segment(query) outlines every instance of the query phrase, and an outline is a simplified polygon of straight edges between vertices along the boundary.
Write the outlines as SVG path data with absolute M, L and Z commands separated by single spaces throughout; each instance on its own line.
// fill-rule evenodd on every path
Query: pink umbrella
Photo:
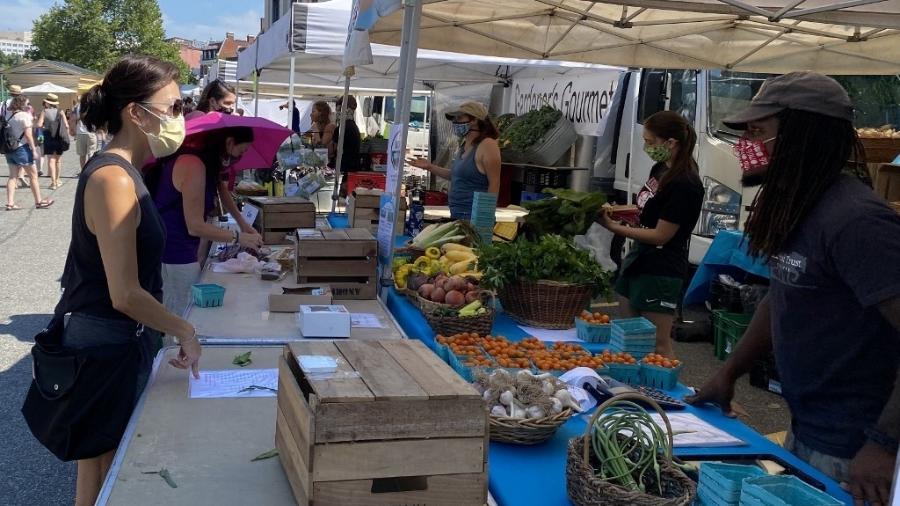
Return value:
M 204 137 L 218 130 L 236 127 L 248 127 L 254 130 L 254 140 L 249 148 L 238 161 L 232 164 L 229 168 L 232 174 L 249 169 L 262 169 L 271 168 L 280 146 L 293 132 L 289 129 L 264 118 L 224 114 L 216 112 L 212 112 L 191 119 L 186 122 L 186 134 L 185 145 L 202 145 Z

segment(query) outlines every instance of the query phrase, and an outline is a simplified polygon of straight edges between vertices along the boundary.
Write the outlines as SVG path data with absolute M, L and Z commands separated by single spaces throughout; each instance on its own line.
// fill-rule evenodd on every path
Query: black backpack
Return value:
M 18 148 L 21 140 L 24 135 L 24 131 L 17 139 L 13 133 L 11 126 L 6 117 L 6 107 L 5 103 L 0 111 L 0 154 L 6 154 L 11 153 Z

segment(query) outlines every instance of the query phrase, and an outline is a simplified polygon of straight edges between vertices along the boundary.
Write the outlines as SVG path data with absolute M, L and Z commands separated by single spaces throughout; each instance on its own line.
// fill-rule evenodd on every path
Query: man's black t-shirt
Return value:
M 900 216 L 869 188 L 852 176 L 843 176 L 821 196 L 816 205 L 794 230 L 782 251 L 770 261 L 771 288 L 769 293 L 774 350 L 784 396 L 792 412 L 792 432 L 800 442 L 814 450 L 839 458 L 852 458 L 865 442 L 864 430 L 876 423 L 893 389 L 900 364 L 900 334 L 881 314 L 877 305 L 900 295 Z
M 648 198 L 644 204 L 640 217 L 641 226 L 647 228 L 656 228 L 659 219 L 679 225 L 679 229 L 670 241 L 662 247 L 642 246 L 646 248 L 628 269 L 628 274 L 633 275 L 642 274 L 682 278 L 686 276 L 688 265 L 688 248 L 691 234 L 699 218 L 704 194 L 702 185 L 697 177 L 682 174 L 669 181 Z M 648 182 L 660 181 L 668 167 L 663 163 L 658 163 L 652 168 Z

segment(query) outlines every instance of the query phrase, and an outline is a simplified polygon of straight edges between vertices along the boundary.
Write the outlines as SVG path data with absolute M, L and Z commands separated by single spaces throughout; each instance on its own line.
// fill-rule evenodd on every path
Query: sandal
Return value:
M 59 184 L 57 183 L 52 183 L 49 185 L 49 189 L 51 190 L 55 190 L 59 188 Z
M 5 208 L 7 212 L 8 211 L 15 211 L 22 210 L 23 208 L 19 206 L 14 204 L 12 205 L 7 204 Z
M 37 209 L 46 209 L 52 206 L 54 202 L 54 200 L 50 199 L 45 199 L 35 205 L 36 210 Z

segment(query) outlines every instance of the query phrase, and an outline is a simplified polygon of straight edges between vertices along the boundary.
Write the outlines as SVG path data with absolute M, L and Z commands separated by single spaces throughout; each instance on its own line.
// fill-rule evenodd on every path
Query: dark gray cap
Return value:
M 723 123 L 730 128 L 737 130 L 745 130 L 748 122 L 765 119 L 787 109 L 816 113 L 831 117 L 852 121 L 854 117 L 854 109 L 848 94 L 838 82 L 830 77 L 813 72 L 803 71 L 770 78 L 765 81 L 747 109 L 724 119 Z

